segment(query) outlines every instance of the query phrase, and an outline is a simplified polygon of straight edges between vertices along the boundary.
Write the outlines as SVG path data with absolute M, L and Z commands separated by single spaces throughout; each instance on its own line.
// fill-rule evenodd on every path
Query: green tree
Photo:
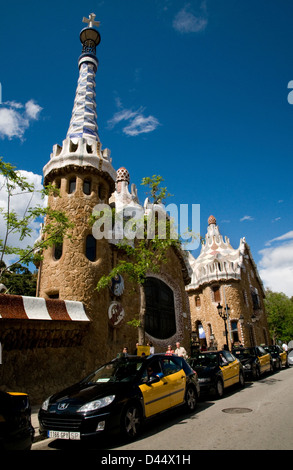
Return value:
M 272 338 L 275 344 L 277 341 L 288 342 L 293 339 L 293 303 L 284 293 L 276 292 L 266 289 L 266 296 L 264 300 L 265 304 L 270 332 Z
M 108 286 L 113 278 L 118 274 L 126 274 L 129 280 L 139 287 L 140 299 L 140 310 L 137 318 L 128 323 L 138 327 L 138 340 L 141 345 L 145 344 L 145 327 L 146 299 L 144 287 L 144 283 L 149 273 L 155 273 L 160 272 L 161 266 L 168 261 L 168 250 L 172 247 L 180 248 L 180 242 L 175 238 L 171 238 L 172 223 L 167 216 L 165 220 L 166 226 L 166 237 L 162 238 L 158 235 L 159 231 L 159 220 L 152 211 L 148 216 L 144 216 L 143 224 L 145 236 L 141 239 L 136 239 L 132 245 L 127 240 L 123 240 L 118 246 L 124 256 L 120 258 L 116 266 L 111 270 L 109 274 L 101 277 L 97 285 L 98 291 Z M 142 184 L 148 188 L 153 204 L 164 201 L 169 194 L 165 188 L 160 185 L 163 180 L 161 176 L 154 175 L 150 178 L 143 178 Z M 147 229 L 150 217 L 155 217 L 155 230 L 151 239 L 147 237 Z
M 42 258 L 42 251 L 53 244 L 61 242 L 65 236 L 69 236 L 69 229 L 73 226 L 64 212 L 54 210 L 49 206 L 46 207 L 38 205 L 34 207 L 27 206 L 23 214 L 19 215 L 12 207 L 12 200 L 16 195 L 23 194 L 28 194 L 32 196 L 36 190 L 33 184 L 29 183 L 27 179 L 10 164 L 5 162 L 0 157 L 0 173 L 2 176 L 1 181 L 2 185 L 1 190 L 5 190 L 7 197 L 5 208 L 0 208 L 0 212 L 4 221 L 4 230 L 3 237 L 0 241 L 0 277 L 1 283 L 5 273 L 13 271 L 13 267 L 20 264 L 27 265 Z M 14 233 L 18 233 L 20 243 L 33 232 L 32 223 L 45 220 L 42 236 L 33 246 L 28 246 L 25 248 L 13 246 L 9 244 L 9 237 Z M 51 194 L 59 195 L 58 191 L 53 185 L 48 185 L 40 191 L 42 198 Z M 7 265 L 3 262 L 6 255 L 13 255 L 14 262 L 10 265 Z
M 7 290 L 6 292 L 10 294 L 16 295 L 35 296 L 36 291 L 37 279 L 37 274 L 32 272 L 26 267 L 16 262 L 7 272 L 6 270 L 2 276 L 1 282 L 5 285 Z

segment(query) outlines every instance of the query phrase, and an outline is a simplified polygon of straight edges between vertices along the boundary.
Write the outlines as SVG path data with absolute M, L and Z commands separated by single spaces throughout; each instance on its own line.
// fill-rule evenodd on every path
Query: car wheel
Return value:
M 222 379 L 219 378 L 216 383 L 216 395 L 219 399 L 220 398 L 224 395 L 224 387 Z
M 123 435 L 132 440 L 136 438 L 139 434 L 141 429 L 142 423 L 142 414 L 140 406 L 135 403 L 129 403 L 126 407 L 122 415 L 121 424 L 121 430 Z
M 245 385 L 245 380 L 244 375 L 242 371 L 240 371 L 239 376 L 239 384 L 242 389 Z
M 189 412 L 193 412 L 195 410 L 197 403 L 197 395 L 195 390 L 194 387 L 190 386 L 186 389 L 185 402 L 186 407 Z

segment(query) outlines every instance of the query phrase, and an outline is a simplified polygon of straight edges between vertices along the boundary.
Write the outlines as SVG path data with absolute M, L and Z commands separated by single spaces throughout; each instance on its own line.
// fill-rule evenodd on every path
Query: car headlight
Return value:
M 42 410 L 47 411 L 48 409 L 50 397 L 49 397 L 42 403 L 41 408 Z
M 77 412 L 84 412 L 93 411 L 104 407 L 107 406 L 112 403 L 115 398 L 115 395 L 112 395 L 87 403 L 78 409 Z
M 247 369 L 251 369 L 251 364 L 248 364 L 244 365 L 244 368 Z

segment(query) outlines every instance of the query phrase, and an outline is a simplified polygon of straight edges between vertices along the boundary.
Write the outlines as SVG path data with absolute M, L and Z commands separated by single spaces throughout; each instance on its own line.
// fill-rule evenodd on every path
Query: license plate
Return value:
M 74 440 L 80 440 L 80 432 L 74 432 L 56 431 L 48 431 L 48 437 L 51 438 L 59 439 Z

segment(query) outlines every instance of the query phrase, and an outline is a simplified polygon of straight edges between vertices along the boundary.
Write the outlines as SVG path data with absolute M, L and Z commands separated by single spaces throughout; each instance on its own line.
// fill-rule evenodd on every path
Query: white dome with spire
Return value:
M 241 268 L 243 265 L 243 258 L 244 256 L 246 243 L 244 238 L 241 239 L 238 249 L 235 249 L 231 246 L 230 241 L 227 237 L 223 238 L 219 231 L 219 227 L 216 223 L 215 217 L 211 215 L 208 220 L 209 223 L 206 236 L 202 245 L 200 255 L 195 259 L 190 253 L 189 257 L 189 261 L 192 271 L 191 282 L 188 288 L 188 290 L 197 288 L 202 285 L 209 282 L 222 280 L 233 279 L 239 280 L 241 277 Z

